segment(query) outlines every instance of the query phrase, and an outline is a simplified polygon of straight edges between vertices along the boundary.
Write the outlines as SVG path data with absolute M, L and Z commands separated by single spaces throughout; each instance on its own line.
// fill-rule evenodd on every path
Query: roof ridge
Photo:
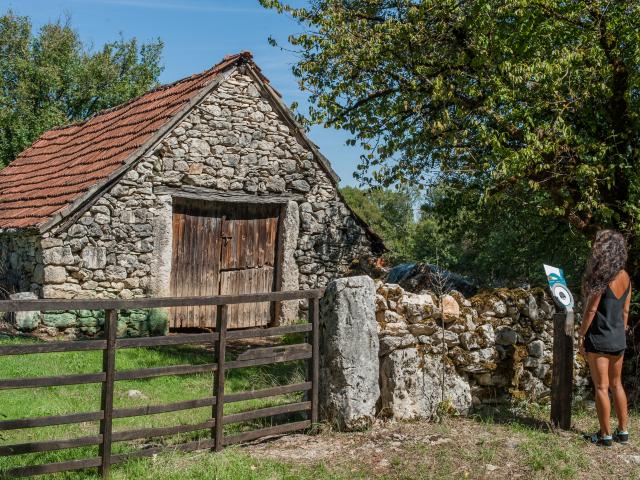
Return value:
M 101 110 L 82 120 L 66 124 L 53 127 L 42 133 L 44 134 L 53 131 L 63 130 L 68 128 L 81 126 L 98 117 L 112 112 L 121 108 L 128 106 L 146 95 L 168 89 L 185 82 L 194 80 L 199 77 L 204 77 L 213 73 L 223 65 L 233 60 L 242 59 L 246 61 L 253 61 L 253 54 L 249 51 L 243 51 L 236 54 L 226 55 L 222 61 L 203 71 L 174 81 L 166 84 L 159 85 L 139 95 L 120 104 Z

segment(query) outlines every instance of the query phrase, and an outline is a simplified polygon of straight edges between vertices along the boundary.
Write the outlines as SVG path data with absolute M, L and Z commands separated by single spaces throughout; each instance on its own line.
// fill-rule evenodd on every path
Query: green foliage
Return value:
M 415 195 L 407 189 L 396 191 L 385 189 L 369 189 L 365 190 L 352 187 L 345 187 L 340 190 L 345 199 L 350 206 L 376 233 L 382 237 L 389 251 L 387 258 L 393 263 L 409 260 L 413 257 L 414 212 Z
M 530 283 L 541 286 L 546 280 L 542 267 L 543 263 L 561 266 L 564 270 L 570 285 L 577 288 L 580 283 L 581 270 L 588 252 L 588 245 L 585 236 L 571 229 L 568 224 L 540 214 L 532 209 L 522 209 L 519 202 L 506 199 L 499 206 L 490 203 L 483 205 L 477 199 L 477 190 L 471 189 L 461 192 L 449 189 L 444 185 L 433 190 L 428 196 L 428 201 L 421 208 L 421 218 L 417 224 L 415 240 L 415 259 L 440 265 L 451 270 L 473 278 L 481 285 L 493 285 Z
M 505 205 L 562 221 L 586 235 L 601 227 L 614 227 L 635 235 L 639 199 L 640 94 L 640 3 L 602 0 L 578 0 L 564 3 L 551 0 L 349 0 L 312 0 L 307 8 L 293 8 L 277 0 L 261 0 L 262 5 L 290 13 L 304 27 L 303 32 L 289 37 L 289 41 L 302 55 L 293 70 L 303 88 L 311 92 L 310 121 L 349 130 L 365 150 L 357 177 L 366 182 L 388 185 L 396 183 L 433 184 L 435 177 L 462 190 L 473 187 L 482 204 Z
M 70 25 L 69 20 L 46 24 L 35 34 L 28 18 L 17 16 L 9 11 L 0 18 L 0 168 L 5 166 L 27 147 L 43 132 L 56 126 L 85 119 L 99 111 L 119 104 L 143 93 L 157 84 L 158 77 L 162 70 L 160 62 L 163 45 L 161 41 L 139 45 L 135 38 L 128 40 L 122 38 L 104 45 L 101 49 L 93 51 L 82 43 L 77 32 Z

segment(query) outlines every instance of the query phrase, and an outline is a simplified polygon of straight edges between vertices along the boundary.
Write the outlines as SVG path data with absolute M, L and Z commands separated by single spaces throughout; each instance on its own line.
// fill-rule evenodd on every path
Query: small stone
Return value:
M 444 295 L 441 300 L 443 320 L 444 319 L 446 324 L 455 321 L 460 315 L 460 308 L 458 303 L 453 296 L 449 295 Z
M 530 356 L 539 358 L 543 356 L 545 347 L 544 342 L 540 340 L 535 340 L 530 343 L 529 344 L 527 348 Z
M 133 389 L 131 389 L 127 391 L 127 398 L 143 399 L 147 399 L 149 398 L 145 395 L 139 390 Z

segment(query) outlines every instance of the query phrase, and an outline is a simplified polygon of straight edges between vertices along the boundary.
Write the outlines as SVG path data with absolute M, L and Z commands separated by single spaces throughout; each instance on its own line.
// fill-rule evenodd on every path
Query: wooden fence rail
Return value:
M 97 445 L 100 451 L 97 457 L 13 468 L 0 472 L 2 478 L 31 476 L 98 467 L 103 478 L 108 478 L 111 466 L 131 459 L 155 455 L 164 451 L 189 451 L 201 449 L 221 450 L 224 446 L 307 428 L 318 421 L 319 341 L 319 299 L 323 293 L 323 289 L 209 297 L 154 298 L 127 300 L 96 299 L 70 300 L 32 300 L 0 301 L 0 312 L 63 310 L 105 310 L 104 338 L 97 340 L 69 341 L 22 345 L 0 345 L 0 356 L 38 354 L 55 352 L 102 351 L 103 372 L 45 377 L 0 379 L 0 390 L 10 389 L 102 383 L 100 411 L 6 420 L 0 421 L 0 431 L 92 422 L 99 422 L 99 431 L 94 435 L 61 440 L 48 440 L 0 446 L 0 457 Z M 217 320 L 215 332 L 139 338 L 116 338 L 118 311 L 129 309 L 203 305 L 217 305 Z M 164 404 L 128 408 L 114 408 L 114 388 L 117 381 L 211 372 L 213 377 L 212 396 Z M 308 299 L 308 323 L 274 327 L 227 331 L 228 305 L 243 303 L 272 302 Z M 120 371 L 116 369 L 116 354 L 119 349 L 183 345 L 188 344 L 210 344 L 214 346 L 211 363 L 196 365 L 177 365 Z M 225 373 L 231 369 L 299 360 L 308 361 L 308 378 L 305 382 L 237 393 L 225 393 Z M 211 419 L 197 424 L 144 428 L 113 432 L 112 419 L 143 416 L 211 406 Z M 152 437 L 165 436 L 210 429 L 210 438 L 182 443 L 168 447 L 155 447 L 122 454 L 112 454 L 112 443 Z M 307 333 L 308 343 L 251 349 L 231 361 L 226 360 L 227 341 L 233 340 L 284 335 L 292 333 Z M 307 391 L 308 400 L 224 415 L 224 404 L 288 394 Z M 307 412 L 307 419 L 249 431 L 230 436 L 224 436 L 224 425 L 297 412 Z

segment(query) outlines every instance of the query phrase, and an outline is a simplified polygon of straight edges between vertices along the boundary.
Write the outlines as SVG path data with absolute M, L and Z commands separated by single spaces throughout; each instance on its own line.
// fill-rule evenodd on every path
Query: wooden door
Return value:
M 277 243 L 280 207 L 271 205 L 229 204 L 189 200 L 176 200 L 173 215 L 173 250 L 171 284 L 171 294 L 177 296 L 204 296 L 270 292 L 276 288 L 276 275 Z M 274 316 L 270 303 L 233 305 L 229 306 L 229 328 L 244 328 L 268 325 Z M 215 328 L 215 307 L 179 307 L 171 309 L 170 327 L 175 328 Z
M 237 206 L 231 211 L 226 212 L 222 227 L 222 241 L 220 271 L 220 294 L 225 295 L 245 293 L 261 293 L 273 291 L 275 284 L 276 258 L 276 250 L 279 214 L 279 206 L 243 204 Z M 229 328 L 243 328 L 267 325 L 271 319 L 271 303 L 229 305 Z

